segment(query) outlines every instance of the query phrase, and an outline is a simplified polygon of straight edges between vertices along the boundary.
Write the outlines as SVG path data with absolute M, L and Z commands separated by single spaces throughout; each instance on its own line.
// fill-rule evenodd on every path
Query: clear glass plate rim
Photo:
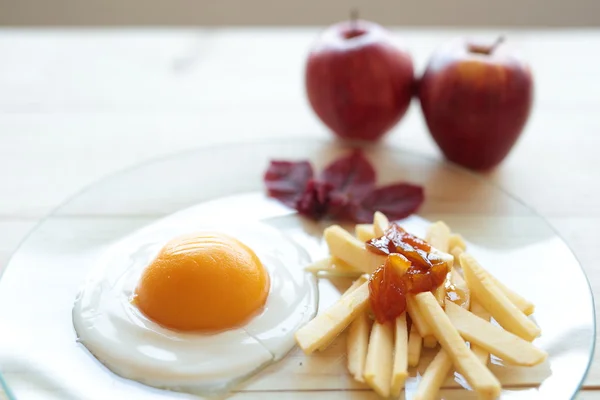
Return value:
M 467 174 L 485 185 L 489 185 L 515 201 L 526 209 L 534 216 L 545 224 L 565 245 L 570 253 L 577 262 L 579 268 L 586 281 L 592 306 L 593 335 L 595 339 L 597 330 L 596 325 L 597 320 L 594 297 L 590 281 L 578 258 L 562 235 L 552 225 L 549 221 L 530 205 L 517 196 L 480 174 L 443 159 L 390 144 L 377 143 L 373 144 L 356 142 L 343 142 L 335 139 L 331 140 L 312 138 L 293 137 L 284 139 L 278 138 L 271 139 L 265 138 L 232 142 L 224 142 L 195 147 L 188 149 L 150 158 L 141 162 L 113 171 L 73 192 L 44 216 L 39 219 L 23 238 L 12 252 L 5 266 L 0 272 L 0 282 L 6 270 L 10 267 L 12 260 L 33 233 L 72 201 L 96 187 L 116 177 L 147 166 L 169 160 L 178 156 L 228 147 L 234 147 L 258 145 L 271 145 L 280 143 L 301 142 L 309 142 L 335 146 L 339 148 L 354 148 L 375 149 L 379 148 L 385 151 L 405 153 L 411 156 L 418 156 L 433 164 L 443 163 L 444 167 L 463 174 Z M 590 356 L 587 363 L 585 371 L 572 398 L 577 395 L 589 373 L 595 352 L 596 341 L 592 340 L 589 352 Z M 1 372 L 0 370 L 0 385 L 6 394 L 9 400 L 17 400 Z

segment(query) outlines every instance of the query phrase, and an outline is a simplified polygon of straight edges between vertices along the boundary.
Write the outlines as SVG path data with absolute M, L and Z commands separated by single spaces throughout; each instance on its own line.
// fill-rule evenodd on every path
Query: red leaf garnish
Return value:
M 333 189 L 332 185 L 328 183 L 311 179 L 308 182 L 304 191 L 296 202 L 295 207 L 297 211 L 301 214 L 311 218 L 318 219 L 322 218 L 327 214 L 329 205 L 330 193 Z
M 331 184 L 334 189 L 333 193 L 338 196 L 345 196 L 347 202 L 357 202 L 364 198 L 374 189 L 376 178 L 376 172 L 367 158 L 359 151 L 353 151 L 352 153 L 329 164 L 321 173 L 320 179 Z
M 405 218 L 417 211 L 424 200 L 424 189 L 420 186 L 404 183 L 400 183 L 378 188 L 373 191 L 359 204 L 353 208 L 352 213 L 354 221 L 362 223 L 371 222 L 375 211 L 379 211 L 385 214 L 391 220 L 397 220 Z
M 357 150 L 333 162 L 326 167 L 317 179 L 313 179 L 313 170 L 311 164 L 307 161 L 293 162 L 276 160 L 271 162 L 264 176 L 265 183 L 270 196 L 295 209 L 301 214 L 317 220 L 326 217 L 331 217 L 342 220 L 352 220 L 356 222 L 371 222 L 375 211 L 383 212 L 392 220 L 404 218 L 415 212 L 424 200 L 423 189 L 418 186 L 402 183 L 375 189 L 376 173 L 372 165 L 361 151 Z
M 354 206 L 355 202 L 350 199 L 350 197 L 342 193 L 336 191 L 332 191 L 329 196 L 328 215 L 334 219 L 343 220 L 352 220 L 352 209 Z
M 264 180 L 266 185 L 269 196 L 276 198 L 285 204 L 291 207 L 295 207 L 297 201 L 304 191 L 309 181 L 313 176 L 313 170 L 311 164 L 307 161 L 292 162 L 275 160 L 271 162 L 264 176 Z

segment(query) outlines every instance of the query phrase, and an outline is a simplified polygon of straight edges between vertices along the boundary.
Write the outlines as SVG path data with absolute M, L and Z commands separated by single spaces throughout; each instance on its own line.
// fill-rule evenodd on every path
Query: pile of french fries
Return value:
M 419 364 L 422 347 L 436 348 L 440 344 L 439 350 L 421 377 L 412 399 L 417 400 L 435 399 L 442 385 L 453 368 L 462 374 L 480 399 L 495 399 L 501 394 L 501 384 L 487 367 L 491 354 L 512 365 L 533 366 L 543 362 L 548 354 L 531 343 L 541 333 L 540 329 L 528 316 L 534 312 L 534 305 L 499 281 L 480 265 L 474 257 L 466 252 L 466 244 L 460 235 L 454 234 L 444 222 L 436 222 L 430 226 L 425 239 L 432 245 L 432 250 L 445 259 L 451 267 L 445 283 L 433 291 L 407 296 L 407 311 L 390 323 L 380 323 L 370 318 L 368 280 L 371 273 L 385 262 L 386 256 L 376 254 L 366 249 L 365 242 L 373 238 L 383 236 L 390 223 L 382 213 L 376 212 L 373 223 L 356 225 L 354 235 L 334 224 L 323 232 L 331 256 L 311 265 L 306 269 L 318 275 L 356 277 L 355 281 L 339 300 L 296 332 L 296 340 L 300 348 L 307 354 L 326 349 L 342 332 L 347 331 L 347 367 L 354 380 L 367 384 L 382 397 L 399 397 L 408 376 L 408 368 Z M 407 312 L 412 322 L 410 332 L 407 323 Z

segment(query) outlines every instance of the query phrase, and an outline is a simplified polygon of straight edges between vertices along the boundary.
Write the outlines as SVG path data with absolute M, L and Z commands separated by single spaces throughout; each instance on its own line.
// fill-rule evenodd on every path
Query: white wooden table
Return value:
M 308 47 L 318 32 L 312 29 L 258 30 L 244 29 L 211 29 L 203 30 L 170 30 L 50 31 L 0 30 L 0 265 L 5 265 L 11 252 L 35 222 L 72 193 L 107 174 L 151 158 L 209 144 L 263 138 L 306 137 L 325 138 L 329 134 L 307 106 L 303 88 L 303 65 Z M 600 62 L 600 31 L 535 31 L 507 31 L 508 39 L 518 42 L 533 65 L 537 88 L 535 109 L 526 131 L 509 159 L 487 177 L 516 196 L 549 220 L 571 246 L 585 268 L 595 293 L 600 289 L 596 228 L 600 225 L 600 76 L 597 69 Z M 401 124 L 385 140 L 389 143 L 431 156 L 440 157 L 423 124 L 416 102 Z M 453 37 L 465 34 L 493 35 L 498 32 L 410 30 L 396 30 L 396 37 L 411 49 L 419 72 L 435 47 Z M 580 399 L 600 399 L 600 365 L 593 364 Z

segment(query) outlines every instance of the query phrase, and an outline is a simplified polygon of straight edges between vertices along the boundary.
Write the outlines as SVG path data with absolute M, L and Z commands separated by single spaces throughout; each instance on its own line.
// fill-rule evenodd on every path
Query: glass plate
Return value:
M 326 253 L 319 235 L 325 224 L 308 223 L 283 206 L 264 196 L 262 177 L 270 159 L 311 159 L 318 168 L 347 150 L 338 144 L 303 140 L 288 140 L 283 142 L 251 143 L 204 148 L 153 161 L 108 177 L 74 196 L 37 225 L 12 257 L 0 283 L 0 368 L 12 399 L 190 399 L 194 396 L 153 389 L 121 378 L 109 372 L 77 343 L 71 316 L 73 302 L 94 258 L 109 244 L 158 219 L 194 206 L 201 210 L 211 207 L 226 220 L 238 217 L 265 221 L 293 236 L 317 259 Z M 468 240 L 470 251 L 501 280 L 536 304 L 535 319 L 544 333 L 535 343 L 549 353 L 548 362 L 533 368 L 503 367 L 496 359 L 491 367 L 505 387 L 501 398 L 570 399 L 577 392 L 588 369 L 593 351 L 595 332 L 593 301 L 588 282 L 577 261 L 567 246 L 545 221 L 516 199 L 475 175 L 455 167 L 396 149 L 366 148 L 367 156 L 375 163 L 380 183 L 406 180 L 424 185 L 427 199 L 417 217 L 405 222 L 422 235 L 428 221 L 443 220 Z M 296 348 L 282 361 L 268 367 L 239 388 L 232 396 L 242 398 L 303 398 L 308 392 L 327 394 L 328 398 L 346 398 L 351 390 L 354 398 L 371 398 L 372 392 L 350 378 L 345 369 L 345 344 L 343 335 L 325 351 L 306 357 Z M 320 309 L 335 301 L 347 280 L 320 280 Z M 448 399 L 474 398 L 473 393 L 461 389 L 460 376 L 448 377 L 441 395 Z M 412 370 L 405 393 L 409 400 L 419 377 Z M 424 358 L 431 358 L 433 351 L 425 351 Z

